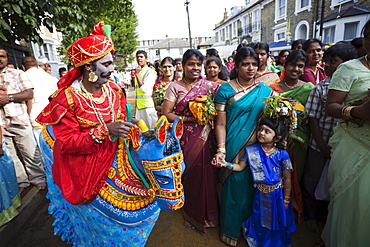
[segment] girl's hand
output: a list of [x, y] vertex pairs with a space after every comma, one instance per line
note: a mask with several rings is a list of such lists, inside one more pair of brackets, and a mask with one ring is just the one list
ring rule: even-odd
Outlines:
[[284, 203], [285, 210], [286, 209], [288, 209], [289, 203]]

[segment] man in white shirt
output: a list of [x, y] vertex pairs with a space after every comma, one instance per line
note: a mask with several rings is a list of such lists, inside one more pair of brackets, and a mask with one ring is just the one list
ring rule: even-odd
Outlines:
[[32, 57], [24, 57], [22, 61], [22, 65], [25, 72], [27, 76], [33, 86], [33, 99], [27, 102], [30, 119], [37, 142], [38, 142], [42, 127], [40, 124], [35, 121], [36, 118], [49, 102], [49, 96], [54, 93], [57, 89], [57, 79], [49, 74], [39, 67], [36, 59]]

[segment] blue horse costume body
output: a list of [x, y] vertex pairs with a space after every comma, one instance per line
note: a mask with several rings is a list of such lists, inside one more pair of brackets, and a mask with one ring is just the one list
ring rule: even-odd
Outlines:
[[143, 133], [138, 127], [132, 127], [126, 140], [120, 137], [116, 155], [109, 169], [107, 177], [96, 198], [88, 204], [73, 205], [65, 200], [59, 188], [54, 182], [52, 173], [53, 155], [52, 150], [54, 138], [52, 126], [46, 126], [40, 139], [40, 144], [45, 163], [48, 187], [48, 198], [50, 202], [49, 211], [55, 219], [53, 224], [56, 235], [60, 235], [62, 239], [77, 246], [144, 246], [151, 231], [159, 216], [160, 211], [176, 210], [182, 207], [184, 203], [184, 194], [181, 182], [181, 176], [185, 166], [179, 141], [182, 135], [182, 119], [177, 119], [169, 131], [169, 124], [166, 118], [162, 117], [158, 122], [154, 131], [150, 130]]

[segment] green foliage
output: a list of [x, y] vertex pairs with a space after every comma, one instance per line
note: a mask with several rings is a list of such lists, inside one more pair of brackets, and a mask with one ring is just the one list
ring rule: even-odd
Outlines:
[[65, 55], [68, 47], [76, 40], [89, 34], [94, 24], [101, 20], [112, 26], [112, 38], [115, 44], [116, 53], [125, 57], [125, 61], [133, 59], [129, 57], [136, 48], [136, 43], [137, 35], [135, 31], [137, 26], [137, 18], [134, 12], [131, 0], [102, 0], [98, 1], [92, 0], [86, 0], [84, 1], [76, 0], [0, 0], [0, 10], [2, 14], [0, 18], [0, 41], [13, 43], [17, 40], [23, 39], [28, 42], [32, 41], [42, 45], [43, 42], [39, 34], [40, 25], [44, 25], [52, 33], [54, 24], [57, 30], [63, 34], [62, 46], [58, 51], [60, 55]]

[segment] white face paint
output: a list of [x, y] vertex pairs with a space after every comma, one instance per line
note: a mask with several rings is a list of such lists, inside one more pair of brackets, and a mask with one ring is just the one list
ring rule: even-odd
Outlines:
[[106, 55], [93, 63], [97, 66], [94, 72], [95, 72], [98, 77], [98, 79], [96, 82], [96, 83], [103, 84], [107, 83], [109, 79], [111, 74], [114, 70], [113, 62], [113, 58], [111, 53], [109, 53]]

